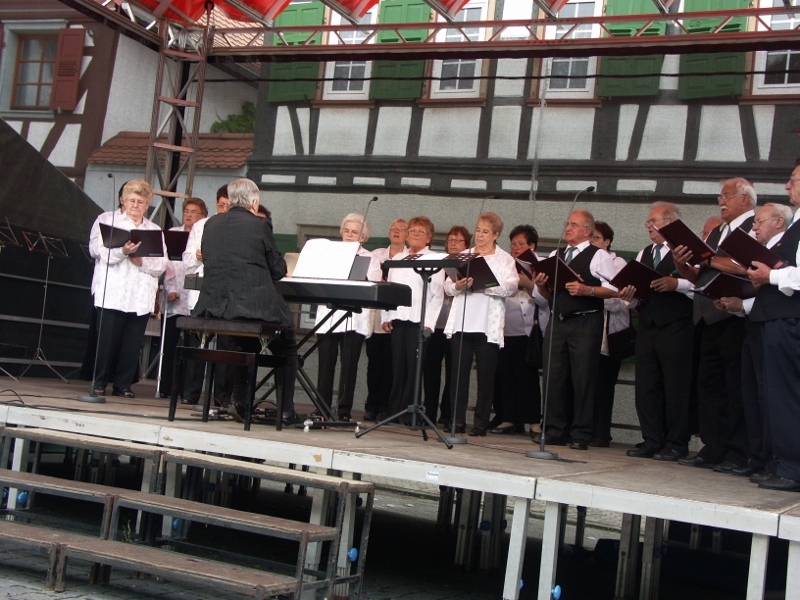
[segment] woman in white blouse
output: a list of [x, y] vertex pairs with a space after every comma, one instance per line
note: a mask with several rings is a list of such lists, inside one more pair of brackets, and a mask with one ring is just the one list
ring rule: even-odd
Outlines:
[[[335, 311], [322, 325], [317, 334], [319, 342], [318, 381], [318, 390], [329, 406], [333, 406], [332, 399], [334, 378], [337, 359], [341, 350], [341, 359], [337, 399], [338, 405], [338, 420], [343, 421], [350, 421], [359, 361], [364, 340], [372, 334], [373, 323], [372, 310], [365, 309], [358, 313], [353, 313], [337, 326], [336, 324], [346, 315], [346, 311]], [[350, 213], [343, 220], [340, 227], [342, 241], [363, 243], [369, 238], [370, 230], [369, 225], [360, 214]], [[369, 280], [380, 281], [380, 268], [373, 258], [368, 275]], [[319, 324], [332, 310], [320, 305], [317, 310], [316, 324]], [[359, 247], [358, 256], [374, 257], [371, 252]]]
[[153, 309], [158, 286], [158, 278], [165, 271], [168, 260], [165, 256], [158, 258], [137, 258], [130, 256], [140, 246], [129, 241], [121, 248], [108, 249], [104, 247], [99, 225], [103, 223], [119, 229], [131, 230], [136, 229], [161, 230], [144, 216], [153, 196], [151, 186], [143, 180], [131, 180], [123, 188], [124, 213], [106, 211], [97, 218], [91, 229], [89, 249], [95, 263], [92, 290], [95, 306], [99, 309], [104, 308], [99, 324], [99, 337], [96, 374], [93, 386], [93, 395], [104, 396], [107, 384], [113, 382], [113, 395], [128, 398], [135, 397], [131, 387], [138, 370], [138, 358], [149, 316]]
[[519, 281], [514, 259], [495, 243], [504, 226], [498, 214], [483, 211], [479, 216], [474, 235], [475, 247], [471, 250], [484, 258], [498, 281], [498, 285], [475, 294], [468, 289], [473, 285], [473, 278], [461, 278], [456, 281], [448, 279], [444, 285], [445, 293], [454, 297], [445, 332], [451, 339], [451, 349], [453, 361], [452, 402], [455, 408], [454, 415], [457, 432], [466, 432], [466, 413], [469, 391], [469, 378], [473, 356], [476, 360], [477, 370], [478, 394], [473, 425], [470, 436], [485, 436], [488, 427], [494, 389], [494, 380], [499, 351], [503, 344], [505, 317], [505, 298], [517, 293]]

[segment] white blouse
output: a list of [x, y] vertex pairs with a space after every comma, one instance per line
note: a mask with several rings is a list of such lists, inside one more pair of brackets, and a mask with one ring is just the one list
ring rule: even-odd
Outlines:
[[136, 225], [123, 213], [116, 211], [104, 213], [98, 216], [91, 229], [89, 247], [90, 254], [95, 260], [95, 267], [92, 284], [95, 306], [136, 314], [142, 316], [153, 312], [159, 277], [165, 270], [168, 262], [165, 244], [164, 249], [165, 256], [158, 258], [143, 258], [141, 267], [134, 264], [130, 258], [123, 254], [122, 248], [109, 249], [104, 247], [99, 225], [101, 223], [112, 226], [129, 231], [134, 229], [161, 230], [158, 226], [144, 217], [140, 225]]
[[[362, 309], [361, 313], [354, 313], [335, 328], [331, 328], [347, 313], [338, 309], [320, 328], [317, 332], [319, 334], [332, 333], [340, 333], [353, 330], [367, 338], [372, 334], [374, 318], [372, 309]], [[368, 281], [380, 281], [380, 265], [372, 252], [359, 248], [358, 256], [371, 256], [371, 261], [368, 273]], [[318, 305], [315, 324], [319, 324], [332, 310], [323, 305]]]
[[[189, 316], [190, 310], [188, 305], [189, 295], [193, 290], [186, 290], [184, 287], [184, 282], [186, 270], [182, 261], [177, 261], [169, 260], [167, 263], [164, 281], [164, 293], [166, 297], [171, 293], [179, 293], [178, 299], [172, 302], [167, 301], [166, 308], [166, 316], [169, 317], [177, 315]], [[177, 226], [170, 229], [170, 231], [184, 231], [184, 226]]]
[[[394, 320], [401, 320], [417, 323], [421, 322], [421, 313], [423, 278], [412, 268], [396, 268], [389, 270], [387, 281], [408, 285], [412, 291], [412, 303], [410, 307], [401, 306], [392, 311], [381, 311], [381, 322], [385, 323]], [[427, 291], [426, 313], [424, 327], [434, 331], [443, 300], [444, 270], [431, 276]], [[444, 259], [446, 255], [436, 254], [427, 247], [418, 253], [425, 254], [427, 260]], [[392, 260], [401, 260], [411, 253], [408, 249], [394, 256]]]
[[[202, 262], [196, 258], [196, 251], [200, 249], [205, 225], [209, 218], [207, 217], [197, 221], [193, 226], [188, 239], [185, 251], [182, 256], [183, 260], [183, 266], [185, 270], [185, 275], [191, 275], [195, 274], [202, 277], [204, 271]], [[189, 290], [187, 297], [187, 305], [190, 311], [193, 310], [199, 298], [199, 290]]]
[[486, 334], [488, 342], [503, 346], [505, 325], [505, 298], [513, 296], [518, 292], [519, 279], [514, 258], [499, 246], [495, 246], [494, 254], [485, 255], [484, 258], [498, 280], [499, 285], [479, 293], [473, 293], [466, 290], [456, 290], [455, 282], [449, 279], [444, 284], [445, 293], [454, 297], [453, 303], [444, 333], [449, 337], [460, 331]]

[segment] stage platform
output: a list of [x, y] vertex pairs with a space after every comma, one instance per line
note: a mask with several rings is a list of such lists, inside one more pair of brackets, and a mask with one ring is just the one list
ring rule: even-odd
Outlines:
[[[249, 432], [231, 420], [203, 422], [188, 406], [179, 405], [175, 421], [167, 421], [168, 400], [142, 396], [153, 392], [147, 383], [134, 387], [140, 397], [132, 400], [109, 396], [106, 404], [87, 404], [76, 401], [77, 394], [87, 392], [88, 384], [80, 380], [68, 385], [56, 380], [24, 379], [19, 382], [0, 376], [0, 425], [37, 427], [141, 442], [167, 447], [231, 455], [405, 481], [441, 485], [508, 497], [513, 511], [503, 599], [517, 599], [532, 499], [546, 502], [538, 599], [549, 600], [554, 582], [565, 506], [572, 505], [609, 510], [625, 514], [623, 534], [638, 540], [639, 517], [646, 517], [644, 569], [649, 582], [657, 581], [658, 565], [647, 552], [649, 532], [664, 519], [753, 533], [747, 599], [763, 599], [769, 538], [780, 536], [794, 539], [800, 506], [800, 494], [762, 490], [744, 478], [674, 464], [626, 457], [624, 445], [578, 451], [563, 447], [549, 448], [559, 453], [559, 460], [550, 461], [525, 458], [525, 451], [535, 448], [527, 436], [507, 435], [468, 438], [468, 443], [448, 449], [433, 436], [424, 442], [421, 433], [395, 426], [386, 426], [357, 439], [351, 429], [309, 430], [287, 428], [279, 432], [273, 427], [255, 424]], [[630, 587], [632, 566], [621, 560], [617, 589], [621, 598]], [[660, 545], [660, 537], [650, 538], [650, 548]], [[790, 590], [786, 598], [798, 598], [799, 590]]]

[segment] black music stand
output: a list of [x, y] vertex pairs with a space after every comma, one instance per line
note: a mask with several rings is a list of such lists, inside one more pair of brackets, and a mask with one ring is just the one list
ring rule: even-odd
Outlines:
[[[6, 216], [5, 221], [5, 225], [0, 224], [0, 252], [5, 246], [16, 247], [20, 247], [21, 245], [18, 241]], [[0, 367], [0, 371], [15, 381], [19, 380], [2, 367]]]
[[42, 339], [46, 304], [49, 281], [50, 264], [53, 257], [68, 258], [69, 255], [61, 239], [48, 237], [39, 232], [35, 234], [23, 231], [23, 237], [28, 247], [29, 251], [43, 253], [47, 255], [47, 260], [46, 275], [44, 287], [44, 292], [37, 347], [34, 355], [27, 367], [22, 372], [19, 377], [22, 378], [33, 365], [37, 361], [41, 362], [66, 383], [70, 382], [56, 371], [46, 358], [42, 349]]
[[422, 365], [422, 361], [425, 338], [424, 327], [426, 312], [427, 290], [429, 278], [445, 268], [457, 268], [460, 264], [460, 260], [450, 259], [428, 260], [417, 260], [417, 258], [424, 255], [417, 255], [413, 258], [409, 257], [403, 260], [390, 260], [383, 263], [385, 268], [413, 268], [416, 273], [422, 277], [423, 285], [421, 300], [421, 309], [415, 365], [413, 397], [412, 403], [401, 411], [377, 423], [362, 431], [356, 432], [354, 436], [358, 438], [384, 425], [389, 424], [403, 415], [411, 413], [411, 422], [410, 429], [415, 432], [418, 428], [422, 431], [423, 439], [427, 442], [428, 436], [425, 425], [418, 427], [417, 416], [435, 433], [439, 441], [443, 442], [449, 450], [454, 446], [442, 433], [424, 411], [420, 404]]

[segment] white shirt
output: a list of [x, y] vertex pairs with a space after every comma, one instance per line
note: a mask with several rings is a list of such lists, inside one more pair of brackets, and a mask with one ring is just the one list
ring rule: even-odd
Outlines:
[[[323, 334], [331, 332], [338, 333], [353, 331], [362, 335], [366, 338], [373, 333], [373, 309], [362, 309], [361, 313], [354, 313], [336, 327], [331, 329], [342, 317], [346, 315], [348, 311], [337, 310], [320, 328], [316, 333]], [[380, 265], [372, 252], [359, 248], [358, 256], [371, 256], [371, 261], [368, 273], [368, 280], [373, 281], [380, 281]], [[321, 322], [332, 311], [324, 305], [318, 305], [315, 325]]]
[[[171, 293], [175, 293], [179, 294], [178, 299], [172, 302], [167, 301], [166, 316], [169, 317], [177, 315], [187, 316], [192, 311], [188, 305], [189, 295], [193, 290], [186, 290], [184, 287], [184, 282], [186, 271], [182, 261], [168, 260], [166, 268], [164, 282], [164, 291], [167, 296]], [[170, 229], [170, 231], [184, 231], [184, 226], [177, 226]]]
[[[390, 247], [380, 248], [371, 251], [379, 269], [385, 261], [393, 258], [390, 254]], [[373, 318], [373, 335], [384, 334], [388, 334], [381, 328], [382, 311], [378, 310], [372, 310]], [[378, 281], [382, 281], [382, 272], [380, 272]]]
[[[609, 282], [616, 274], [615, 269], [611, 255], [603, 249], [598, 248], [598, 250], [593, 256], [589, 266], [591, 274], [601, 282], [601, 286], [614, 291], [617, 291]], [[577, 252], [573, 253], [572, 260], [578, 257], [580, 253], [587, 249], [591, 244], [589, 239], [575, 246]], [[555, 256], [558, 250], [553, 250], [549, 256]]]
[[[745, 315], [749, 315], [752, 309], [755, 299], [756, 298], [750, 298], [746, 299], [743, 299], [743, 312]], [[784, 235], [786, 231], [775, 234], [765, 245], [766, 248], [772, 248]], [[770, 281], [772, 284], [772, 274], [786, 269], [781, 269], [779, 270], [773, 270], [770, 276]], [[793, 292], [787, 293], [783, 290], [780, 290], [787, 295], [792, 295]], [[798, 253], [798, 257], [800, 257], [800, 250]]]
[[[485, 290], [480, 293], [473, 293], [466, 290], [457, 290], [454, 281], [448, 279], [444, 285], [445, 293], [455, 297], [444, 332], [448, 338], [454, 333], [461, 332], [486, 334], [488, 342], [497, 344], [502, 348], [504, 343], [506, 298], [515, 295], [518, 291], [519, 279], [514, 258], [499, 246], [495, 246], [494, 253], [483, 256], [497, 279], [499, 285]], [[477, 252], [474, 247], [471, 252]]]
[[718, 227], [721, 231], [719, 242], [720, 243], [735, 229], [739, 227], [749, 218], [755, 216], [755, 210], [751, 210], [741, 215], [740, 215], [728, 224], [724, 223]]
[[[408, 285], [412, 291], [412, 305], [408, 307], [400, 306], [395, 311], [381, 311], [381, 322], [385, 323], [394, 320], [401, 320], [417, 323], [421, 322], [421, 310], [423, 279], [413, 268], [396, 268], [389, 270], [387, 281]], [[426, 313], [424, 327], [434, 331], [437, 319], [442, 306], [443, 296], [444, 270], [431, 276], [427, 291]], [[447, 255], [436, 254], [426, 247], [418, 254], [426, 254], [426, 260], [441, 260]], [[401, 260], [411, 253], [407, 249], [393, 257], [393, 260]]]
[[[796, 290], [800, 290], [800, 267], [793, 267], [789, 266], [781, 269], [775, 269], [770, 272], [770, 284], [777, 286], [780, 291], [788, 296], [792, 296]], [[796, 256], [796, 263], [800, 266], [800, 244], [798, 244]], [[790, 228], [796, 226], [800, 227], [796, 219]]]
[[[195, 274], [201, 277], [203, 276], [203, 263], [196, 256], [196, 252], [201, 249], [201, 244], [205, 225], [209, 218], [207, 217], [197, 221], [193, 226], [188, 239], [185, 251], [183, 252], [182, 259], [185, 275], [191, 275]], [[189, 311], [193, 310], [199, 298], [199, 290], [189, 290], [187, 294], [187, 304]]]
[[[604, 299], [604, 310], [608, 317], [604, 324], [604, 330], [601, 348], [601, 353], [606, 356], [609, 356], [608, 333], [615, 333], [626, 329], [630, 324], [630, 310], [628, 304], [618, 298], [612, 298], [610, 299]], [[611, 252], [612, 263], [617, 274], [627, 265], [626, 261], [622, 258]]]
[[165, 256], [160, 258], [143, 258], [141, 267], [135, 265], [131, 259], [122, 252], [122, 248], [109, 249], [104, 247], [99, 225], [101, 223], [112, 226], [129, 231], [135, 229], [156, 230], [160, 231], [159, 227], [146, 218], [137, 226], [126, 215], [117, 211], [99, 214], [91, 229], [89, 247], [90, 254], [95, 260], [95, 267], [92, 284], [95, 305], [141, 316], [149, 314], [153, 311], [158, 285], [158, 279], [165, 270], [168, 262], [165, 244], [164, 249]]
[[516, 294], [505, 298], [505, 314], [504, 335], [509, 337], [514, 336], [529, 336], [533, 325], [534, 318], [534, 314], [536, 306], [530, 294], [524, 289], [519, 289]]

